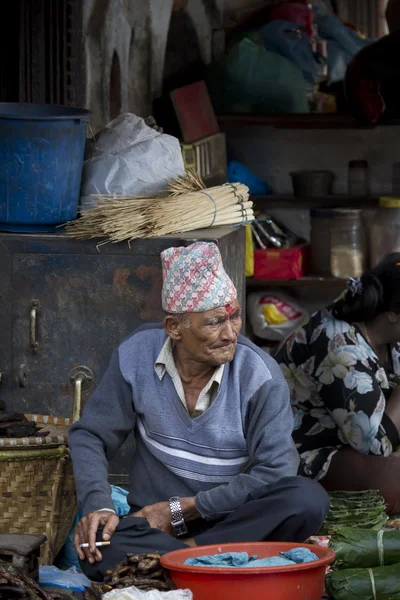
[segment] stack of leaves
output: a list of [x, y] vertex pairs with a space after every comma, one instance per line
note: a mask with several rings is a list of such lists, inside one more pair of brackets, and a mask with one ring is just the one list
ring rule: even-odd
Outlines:
[[400, 531], [383, 531], [366, 530], [351, 528], [342, 528], [336, 535], [331, 538], [330, 546], [336, 555], [335, 569], [358, 568], [369, 568], [377, 566], [392, 565], [400, 562]]
[[326, 578], [326, 589], [329, 596], [336, 600], [400, 600], [400, 564], [388, 566], [365, 569], [349, 569], [341, 571], [334, 571], [328, 574]]
[[15, 412], [7, 412], [5, 404], [1, 401], [0, 408], [0, 438], [10, 438], [35, 437], [46, 437], [50, 432], [40, 430], [35, 421], [28, 421], [24, 414]]
[[321, 531], [321, 535], [332, 535], [344, 527], [350, 527], [379, 530], [384, 526], [388, 519], [385, 510], [386, 506], [384, 500], [378, 491], [369, 490], [371, 491], [353, 492], [336, 492], [330, 494], [331, 507], [326, 520]]
[[343, 528], [332, 538], [330, 546], [336, 553], [335, 571], [327, 575], [326, 582], [326, 588], [329, 594], [336, 600], [350, 600], [354, 598], [359, 600], [400, 599], [400, 531], [378, 531], [349, 528]]
[[154, 589], [161, 591], [167, 591], [171, 590], [173, 586], [168, 577], [167, 572], [160, 564], [160, 555], [157, 553], [149, 554], [129, 554], [125, 560], [118, 565], [112, 570], [106, 572], [103, 584], [93, 584], [93, 591], [87, 591], [87, 598], [98, 598], [97, 593], [104, 594], [115, 589], [122, 589], [133, 586], [141, 590], [146, 591]]

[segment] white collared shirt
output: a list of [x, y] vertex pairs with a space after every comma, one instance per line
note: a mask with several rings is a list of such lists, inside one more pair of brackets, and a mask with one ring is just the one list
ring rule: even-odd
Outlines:
[[[173, 351], [173, 344], [171, 338], [168, 337], [154, 365], [155, 370], [160, 380], [162, 380], [166, 372], [171, 377], [177, 393], [184, 407], [188, 411], [183, 385], [177, 368], [174, 360]], [[216, 395], [221, 384], [224, 371], [224, 364], [216, 368], [212, 376], [199, 395], [192, 418], [197, 417], [206, 411], [211, 406], [212, 402]]]

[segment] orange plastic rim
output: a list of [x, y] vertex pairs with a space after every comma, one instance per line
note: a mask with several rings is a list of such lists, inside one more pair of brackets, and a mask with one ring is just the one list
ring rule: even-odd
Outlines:
[[[161, 565], [165, 568], [171, 571], [177, 571], [189, 573], [203, 574], [234, 575], [279, 574], [298, 572], [324, 567], [334, 562], [335, 558], [335, 553], [329, 549], [309, 544], [277, 542], [255, 542], [253, 543], [219, 544], [178, 550], [166, 554], [161, 557]], [[231, 568], [185, 565], [184, 562], [189, 558], [193, 558], [197, 556], [211, 555], [228, 552], [247, 552], [250, 556], [256, 554], [261, 558], [279, 555], [279, 552], [284, 552], [298, 547], [307, 548], [319, 557], [317, 561], [293, 565], [253, 568]]]

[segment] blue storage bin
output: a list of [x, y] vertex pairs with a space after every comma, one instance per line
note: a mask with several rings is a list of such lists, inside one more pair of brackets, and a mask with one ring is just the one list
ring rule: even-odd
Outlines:
[[41, 231], [52, 230], [55, 226], [76, 218], [77, 214], [80, 191], [87, 123], [91, 113], [84, 109], [53, 105], [39, 105], [24, 103], [0, 103], [0, 229], [8, 231]]

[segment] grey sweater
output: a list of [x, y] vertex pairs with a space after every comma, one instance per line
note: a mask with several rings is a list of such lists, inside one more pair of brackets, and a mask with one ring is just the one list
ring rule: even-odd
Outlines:
[[191, 419], [180, 400], [169, 375], [160, 380], [155, 371], [154, 364], [166, 339], [166, 334], [161, 325], [140, 328], [114, 352], [110, 364], [99, 385], [87, 403], [81, 419], [71, 429], [69, 437], [79, 502], [84, 514], [103, 508], [113, 508], [108, 476], [108, 464], [130, 432], [134, 432], [135, 446], [130, 465], [130, 488], [128, 500], [132, 506], [140, 507], [165, 500], [174, 495], [182, 497], [196, 496], [196, 506], [203, 518], [214, 519], [228, 514], [243, 504], [250, 492], [264, 485], [276, 482], [282, 477], [297, 475], [298, 455], [291, 438], [293, 422], [287, 385], [276, 362], [241, 335], [233, 361], [226, 365], [218, 393], [211, 406], [199, 417]]

